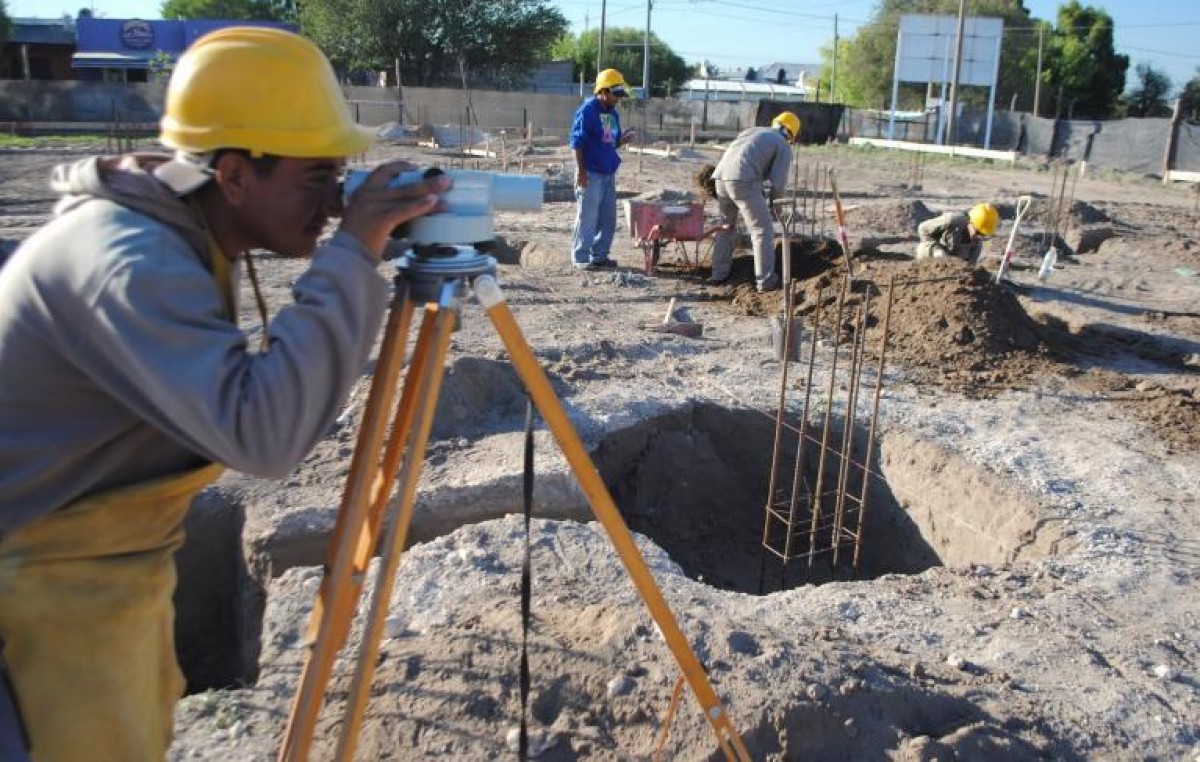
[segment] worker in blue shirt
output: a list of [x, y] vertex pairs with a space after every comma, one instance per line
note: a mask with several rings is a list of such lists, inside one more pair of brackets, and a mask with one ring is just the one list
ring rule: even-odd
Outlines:
[[609, 255], [616, 225], [616, 197], [615, 176], [621, 161], [616, 149], [633, 139], [634, 130], [622, 131], [616, 106], [618, 99], [627, 95], [627, 86], [621, 73], [614, 68], [599, 72], [594, 88], [594, 96], [585, 101], [575, 112], [569, 143], [574, 153], [576, 165], [575, 195], [578, 203], [573, 236], [572, 257], [574, 267], [584, 269], [614, 268], [618, 265]]

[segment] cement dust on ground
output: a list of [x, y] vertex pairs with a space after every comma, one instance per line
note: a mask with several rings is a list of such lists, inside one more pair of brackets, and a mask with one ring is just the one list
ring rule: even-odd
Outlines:
[[[622, 220], [614, 250], [619, 270], [582, 274], [568, 265], [573, 214], [565, 149], [538, 148], [509, 170], [546, 171], [548, 201], [540, 212], [499, 214], [496, 227], [505, 238], [499, 276], [512, 309], [622, 511], [676, 617], [756, 759], [1190, 759], [1200, 754], [1196, 572], [1200, 558], [1198, 218], [1191, 193], [1143, 179], [1093, 174], [1079, 180], [1064, 241], [1100, 241], [1066, 251], [1046, 284], [1036, 280], [1053, 173], [1038, 161], [1009, 166], [930, 160], [920, 192], [902, 187], [906, 158], [840, 148], [802, 148], [799, 161], [836, 168], [855, 254], [851, 310], [871, 294], [866, 346], [879, 347], [887, 288], [895, 284], [864, 564], [860, 577], [754, 595], [780, 374], [769, 323], [782, 309], [782, 292], [757, 294], [744, 238], [728, 285], [708, 286], [705, 243], [687, 242], [688, 263], [670, 246], [650, 278]], [[520, 517], [524, 399], [501, 345], [477, 304], [467, 302], [454, 340], [407, 551], [397, 577], [358, 758], [506, 758], [518, 720], [519, 587], [524, 531]], [[230, 541], [181, 555], [181, 631], [181, 653], [201, 652], [242, 666], [237, 680], [209, 678], [183, 659], [196, 692], [180, 703], [172, 759], [269, 759], [275, 756], [303, 659], [303, 640], [367, 392], [370, 367], [342, 416], [301, 468], [281, 482], [228, 473], [193, 512], [228, 519]], [[537, 759], [651, 759], [679, 671], [543, 424], [535, 435], [530, 733]], [[813, 386], [824, 389], [834, 337], [847, 340], [854, 325], [830, 320], [845, 267], [829, 203], [795, 250], [796, 318], [822, 322]], [[956, 261], [912, 262], [916, 223], [931, 214], [966, 208], [983, 198], [998, 201], [1005, 218], [976, 270]], [[73, 158], [57, 149], [7, 154], [0, 194], [0, 229], [15, 242], [44, 222], [52, 201], [44, 183], [53, 164]], [[676, 198], [694, 191], [695, 171], [718, 154], [697, 149], [675, 159], [627, 155], [617, 183], [621, 197]], [[710, 729], [686, 690], [664, 748], [667, 759], [718, 759]], [[349, 651], [335, 664], [313, 758], [331, 758], [354, 663]], [[992, 282], [1017, 196], [1036, 197], [1008, 285]], [[303, 264], [263, 255], [258, 269], [272, 310], [281, 308]], [[196, 594], [219, 570], [236, 570], [237, 583], [221, 601], [223, 616], [207, 615]], [[677, 320], [703, 324], [699, 339], [654, 331], [672, 297]], [[445, 158], [407, 148], [380, 148], [368, 160], [400, 155], [425, 163]], [[789, 415], [798, 415], [803, 374], [792, 373], [786, 395]], [[247, 290], [243, 325], [257, 325]], [[349, 639], [360, 638], [361, 611]]]

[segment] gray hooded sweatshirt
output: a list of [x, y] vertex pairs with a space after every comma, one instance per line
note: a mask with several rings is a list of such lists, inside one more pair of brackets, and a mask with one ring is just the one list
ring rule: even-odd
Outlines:
[[387, 305], [389, 283], [377, 271], [372, 256], [353, 235], [340, 232], [316, 250], [309, 268], [293, 287], [294, 301], [271, 319], [267, 352], [248, 352], [247, 337], [237, 326], [209, 269], [207, 238], [198, 215], [147, 171], [164, 157], [128, 156], [121, 159], [92, 159], [56, 168], [51, 187], [63, 195], [50, 222], [23, 243], [0, 269], [0, 537], [84, 495], [216, 462], [247, 473], [274, 478], [289, 473], [328, 429], [369, 355]]
[[713, 173], [713, 179], [737, 183], [761, 183], [770, 180], [774, 194], [781, 194], [786, 187], [792, 158], [792, 147], [777, 128], [755, 127], [742, 131], [724, 152]]

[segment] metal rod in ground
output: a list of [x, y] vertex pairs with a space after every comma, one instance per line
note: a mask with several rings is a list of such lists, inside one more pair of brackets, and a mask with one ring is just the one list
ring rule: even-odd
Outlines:
[[838, 296], [835, 320], [833, 324], [833, 353], [829, 370], [829, 377], [825, 402], [826, 405], [814, 493], [810, 533], [810, 540], [808, 566], [811, 569], [816, 548], [816, 540], [823, 493], [822, 494], [825, 472], [825, 465], [828, 452], [830, 429], [837, 364], [840, 347], [840, 326], [842, 322], [845, 300], [848, 290], [845, 280]]
[[1066, 187], [1070, 172], [1070, 164], [1064, 164], [1059, 187], [1056, 197], [1056, 204], [1050, 221], [1052, 225], [1052, 236], [1051, 245], [1055, 245], [1057, 239], [1061, 237], [1060, 230], [1060, 222], [1062, 215], [1062, 211], [1066, 195]]
[[1046, 212], [1043, 222], [1039, 249], [1045, 250], [1050, 242], [1049, 237], [1051, 233], [1050, 228], [1052, 221], [1053, 211], [1055, 204], [1055, 192], [1057, 185], [1057, 180], [1059, 169], [1059, 162], [1051, 162], [1052, 174], [1050, 188], [1050, 192], [1047, 197], [1046, 202]]
[[823, 177], [822, 168], [820, 164], [814, 163], [812, 168], [813, 170], [813, 202], [812, 213], [810, 219], [810, 237], [817, 237], [818, 224], [821, 214], [821, 207], [819, 201], [821, 192]]
[[1066, 205], [1064, 215], [1062, 236], [1065, 237], [1066, 230], [1069, 225], [1070, 217], [1073, 207], [1078, 179], [1083, 171], [1083, 162], [1079, 162], [1076, 166], [1076, 170], [1073, 174], [1071, 182], [1071, 188]]
[[786, 413], [786, 394], [788, 370], [790, 364], [791, 316], [794, 288], [792, 282], [786, 282], [784, 293], [783, 353], [781, 362], [780, 383], [774, 435], [774, 441], [763, 523], [762, 548], [760, 552], [759, 594], [763, 594], [766, 551], [769, 546], [770, 531], [775, 501], [775, 489], [783, 440], [784, 420]]
[[885, 362], [890, 336], [890, 322], [896, 287], [896, 279], [893, 274], [888, 284], [888, 297], [884, 314], [881, 343], [876, 373], [876, 382], [870, 423], [868, 432], [867, 447], [864, 459], [862, 484], [859, 502], [859, 515], [858, 530], [856, 534], [852, 565], [856, 577], [859, 570], [865, 524], [868, 510], [868, 501], [870, 481], [872, 477], [871, 470], [881, 393], [884, 381]]
[[811, 204], [809, 180], [809, 168], [807, 164], [801, 168], [802, 202], [801, 217], [799, 221], [799, 231], [801, 236], [806, 236]]
[[[830, 195], [827, 177], [824, 173], [822, 173], [819, 217], [820, 221], [819, 236], [823, 239], [827, 238], [827, 218], [824, 212], [827, 208]], [[833, 165], [826, 165], [826, 170], [833, 171]]]
[[[797, 448], [787, 526], [787, 533], [785, 541], [781, 577], [781, 588], [786, 586], [787, 571], [792, 557], [792, 543], [795, 536], [797, 499], [803, 478], [803, 465], [806, 452], [809, 410], [817, 347], [820, 330], [820, 319], [825, 290], [822, 286], [818, 293], [810, 337], [810, 348], [804, 397], [801, 410]], [[813, 507], [811, 490], [806, 493], [809, 507]]]
[[850, 465], [853, 461], [853, 453], [854, 427], [857, 421], [857, 408], [862, 366], [862, 356], [865, 345], [865, 337], [871, 301], [871, 289], [867, 288], [855, 325], [856, 332], [850, 372], [850, 379], [844, 421], [844, 430], [842, 460], [842, 474], [839, 478], [839, 484], [833, 531], [834, 542], [832, 563], [836, 566], [839, 559], [845, 515], [846, 493], [849, 488]]

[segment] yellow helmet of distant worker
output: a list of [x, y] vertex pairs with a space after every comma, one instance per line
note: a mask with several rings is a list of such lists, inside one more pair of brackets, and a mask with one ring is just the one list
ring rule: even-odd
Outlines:
[[789, 141], [794, 143], [799, 139], [801, 126], [800, 119], [792, 112], [786, 111], [781, 113], [772, 119], [771, 124], [772, 128], [784, 127], [788, 132], [788, 137]]
[[599, 94], [603, 89], [608, 89], [612, 91], [614, 95], [623, 96], [627, 94], [627, 85], [621, 72], [616, 69], [611, 68], [599, 72], [594, 87], [594, 94]]
[[160, 137], [162, 144], [179, 151], [201, 154], [220, 149], [245, 149], [254, 154], [297, 158], [344, 157], [362, 153], [375, 141], [373, 131], [355, 124], [329, 61], [313, 42], [296, 34], [276, 28], [243, 26], [225, 28], [200, 37], [178, 60], [168, 86]]
[[999, 213], [996, 207], [990, 203], [979, 203], [970, 209], [968, 215], [971, 223], [981, 236], [991, 236], [995, 233], [999, 220]]

